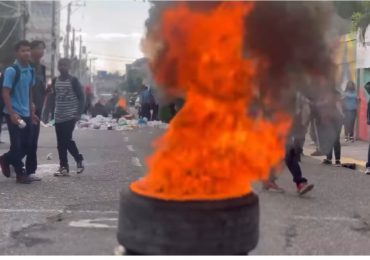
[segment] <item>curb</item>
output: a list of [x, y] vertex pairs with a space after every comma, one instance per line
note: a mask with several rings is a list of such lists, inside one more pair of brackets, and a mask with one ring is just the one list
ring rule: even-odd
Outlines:
[[[357, 167], [355, 171], [359, 171], [363, 174], [366, 169], [366, 162], [361, 160], [359, 160], [349, 157], [343, 157], [342, 155], [341, 160], [341, 162], [344, 163], [355, 163]], [[314, 152], [316, 150], [308, 147], [304, 147], [305, 156], [308, 157], [312, 158], [316, 160], [322, 161], [325, 157], [326, 156], [311, 156], [310, 154]]]

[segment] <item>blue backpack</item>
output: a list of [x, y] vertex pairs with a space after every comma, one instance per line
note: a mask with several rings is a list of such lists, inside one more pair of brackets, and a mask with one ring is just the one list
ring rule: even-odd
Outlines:
[[[21, 72], [19, 68], [16, 64], [13, 64], [13, 65], [9, 67], [12, 67], [15, 71], [15, 77], [13, 82], [11, 92], [11, 96], [14, 92], [15, 86], [16, 86], [20, 79]], [[4, 77], [5, 71], [5, 70], [1, 72], [0, 81], [0, 112], [1, 114], [5, 105], [3, 98], [2, 92], [4, 81], [5, 75]]]

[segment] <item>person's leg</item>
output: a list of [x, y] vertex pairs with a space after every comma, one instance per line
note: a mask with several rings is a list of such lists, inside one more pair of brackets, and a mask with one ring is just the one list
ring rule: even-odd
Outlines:
[[297, 191], [299, 195], [303, 195], [308, 192], [312, 190], [314, 186], [313, 184], [308, 184], [308, 181], [302, 175], [302, 173], [298, 160], [299, 157], [296, 155], [300, 155], [293, 149], [287, 149], [285, 160], [287, 166], [289, 170], [293, 177], [293, 181], [294, 181], [297, 187]]
[[354, 133], [355, 123], [357, 115], [357, 110], [352, 110], [351, 113], [351, 118], [349, 131], [349, 135], [351, 140], [354, 140]]
[[153, 115], [152, 119], [155, 121], [159, 120], [158, 119], [159, 104], [158, 106], [158, 104], [154, 104], [153, 109]]
[[330, 161], [331, 162], [332, 161], [333, 153], [334, 148], [333, 148], [329, 150], [331, 151], [326, 155], [326, 160]]
[[27, 152], [26, 163], [26, 171], [27, 175], [33, 174], [36, 172], [37, 168], [37, 152], [38, 142], [40, 131], [40, 124], [38, 123], [37, 125], [31, 124], [30, 130], [31, 130], [29, 147]]
[[11, 121], [9, 116], [6, 116], [6, 119], [9, 133], [10, 141], [10, 150], [2, 156], [7, 164], [12, 165], [15, 169], [19, 170], [23, 168], [22, 155], [22, 147], [21, 130], [18, 126], [13, 124]]
[[1, 135], [2, 131], [3, 119], [4, 117], [2, 111], [0, 111], [0, 143], [3, 143], [3, 141], [1, 141]]
[[316, 139], [314, 125], [314, 119], [311, 119], [309, 129], [309, 133], [311, 140], [315, 143], [316, 143]]
[[145, 116], [148, 120], [148, 122], [151, 118], [150, 105], [151, 104], [144, 104], [143, 106], [144, 108], [143, 107], [144, 118]]
[[75, 120], [71, 120], [71, 121], [66, 122], [66, 136], [67, 148], [70, 154], [72, 155], [76, 162], [79, 162], [83, 160], [83, 156], [80, 154], [76, 144], [74, 140], [73, 139], [73, 133], [75, 126], [76, 122]]
[[351, 114], [349, 110], [345, 110], [344, 113], [345, 113], [344, 122], [345, 138], [347, 140], [349, 139], [350, 133], [350, 128]]
[[368, 159], [367, 158], [366, 168], [370, 168], [370, 144], [369, 142], [368, 153], [367, 157]]
[[302, 174], [301, 169], [299, 165], [299, 158], [297, 154], [294, 150], [295, 149], [287, 149], [286, 155], [285, 158], [285, 162], [290, 172], [293, 177], [293, 181], [298, 185], [301, 183], [307, 182], [307, 180], [306, 179], [302, 177]]
[[66, 123], [56, 123], [55, 126], [56, 133], [57, 139], [57, 146], [60, 164], [61, 167], [69, 167], [68, 163], [67, 152], [67, 141], [68, 143], [67, 135], [66, 131], [67, 131]]
[[337, 134], [334, 144], [334, 151], [336, 162], [340, 161], [341, 159], [341, 150], [340, 137], [341, 127], [340, 127], [337, 133]]

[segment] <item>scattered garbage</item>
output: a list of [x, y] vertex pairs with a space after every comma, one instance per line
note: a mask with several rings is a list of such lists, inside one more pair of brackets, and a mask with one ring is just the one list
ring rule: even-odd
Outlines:
[[130, 119], [126, 117], [122, 117], [119, 119], [113, 119], [110, 117], [104, 117], [100, 115], [92, 118], [86, 115], [83, 115], [77, 124], [77, 129], [107, 130], [126, 131], [131, 131], [138, 128], [151, 127], [153, 128], [166, 129], [168, 128], [168, 124], [161, 121], [150, 121], [146, 118], [134, 119]]
[[46, 156], [47, 160], [52, 160], [52, 158], [53, 154], [51, 153], [47, 154], [47, 158]]

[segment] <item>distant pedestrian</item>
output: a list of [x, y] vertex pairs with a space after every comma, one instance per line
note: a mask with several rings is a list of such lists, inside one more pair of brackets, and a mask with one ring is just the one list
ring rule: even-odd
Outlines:
[[344, 94], [344, 98], [343, 99], [344, 103], [345, 123], [344, 121], [345, 129], [345, 142], [354, 142], [354, 128], [358, 109], [359, 103], [359, 97], [357, 93], [355, 85], [352, 81], [348, 81]]
[[323, 164], [332, 165], [333, 152], [335, 156], [335, 166], [341, 167], [341, 151], [340, 136], [344, 118], [345, 116], [342, 108], [341, 95], [337, 89], [333, 89], [327, 93], [324, 93], [319, 101], [320, 124], [319, 129], [320, 140], [321, 147], [319, 148], [326, 153], [326, 159], [323, 160]]
[[97, 117], [95, 116], [100, 115], [104, 117], [108, 117], [108, 113], [107, 111], [104, 103], [105, 103], [103, 98], [100, 98], [99, 100], [94, 106], [92, 110], [92, 117]]
[[84, 114], [86, 114], [87, 115], [92, 113], [92, 109], [93, 107], [92, 103], [94, 98], [94, 95], [91, 86], [86, 86], [85, 91], [85, 97], [86, 101], [85, 103]]
[[139, 117], [141, 118], [145, 118], [149, 121], [151, 118], [151, 108], [152, 100], [150, 96], [149, 88], [147, 86], [143, 85], [142, 86], [141, 90], [139, 94], [140, 106]]
[[57, 139], [58, 153], [59, 154], [60, 166], [53, 176], [69, 176], [68, 152], [72, 155], [77, 165], [77, 173], [79, 174], [84, 171], [83, 156], [81, 155], [73, 138], [73, 133], [77, 121], [80, 117], [84, 108], [84, 95], [82, 87], [78, 79], [69, 74], [70, 67], [70, 63], [69, 59], [64, 58], [59, 60], [58, 65], [60, 76], [54, 79], [52, 85], [53, 91], [55, 94], [55, 127]]
[[159, 108], [158, 96], [156, 95], [158, 94], [156, 89], [154, 86], [150, 86], [149, 88], [150, 106], [151, 114], [149, 122], [150, 121], [156, 121], [158, 120]]

